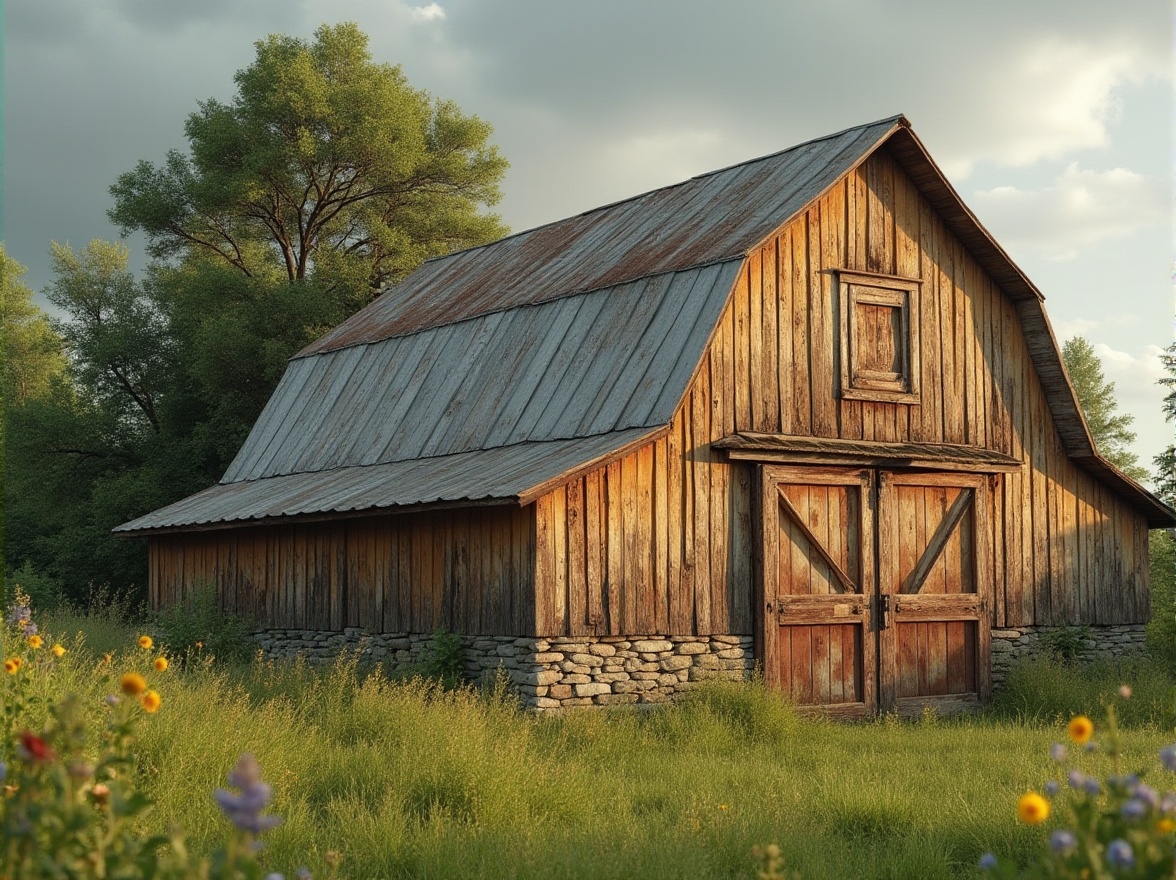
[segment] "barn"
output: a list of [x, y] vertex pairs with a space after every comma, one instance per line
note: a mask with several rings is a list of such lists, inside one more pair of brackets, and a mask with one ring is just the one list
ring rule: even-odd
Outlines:
[[439, 628], [462, 635], [471, 672], [505, 668], [529, 706], [663, 702], [707, 677], [744, 678], [758, 665], [769, 684], [798, 703], [842, 716], [958, 708], [984, 699], [1012, 656], [1059, 627], [1084, 626], [1092, 651], [1119, 652], [1139, 647], [1148, 613], [1147, 532], [1176, 524], [1176, 514], [1098, 455], [1076, 402], [1038, 291], [962, 203], [903, 116], [853, 128], [475, 248], [436, 258], [296, 356], [220, 484], [119, 527], [117, 533], [149, 540], [149, 601], [160, 608], [208, 587], [225, 608], [254, 616], [265, 651], [321, 653], [349, 644], [396, 662], [416, 659]]

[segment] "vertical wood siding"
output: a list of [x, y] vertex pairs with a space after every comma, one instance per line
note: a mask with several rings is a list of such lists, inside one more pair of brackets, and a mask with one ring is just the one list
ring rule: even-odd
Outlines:
[[356, 626], [372, 632], [431, 632], [440, 627], [467, 634], [531, 634], [534, 630], [535, 611], [532, 585], [535, 566], [533, 508], [496, 507], [271, 527], [227, 529], [152, 538], [149, 555], [150, 602], [156, 608], [178, 603], [196, 590], [214, 586], [222, 608], [253, 616], [263, 626], [331, 631]]
[[[1143, 622], [1147, 615], [1146, 526], [1142, 518], [1064, 454], [1014, 305], [954, 237], [898, 165], [884, 152], [876, 154], [749, 257], [668, 436], [537, 500], [537, 624], [540, 634], [700, 633], [752, 631], [751, 464], [726, 463], [710, 443], [739, 430], [881, 441], [965, 444], [1000, 451], [1025, 462], [1023, 470], [1000, 477], [992, 497], [993, 625]], [[842, 399], [837, 395], [839, 334], [836, 274], [835, 269], [891, 274], [920, 279], [920, 403], [915, 405]]]

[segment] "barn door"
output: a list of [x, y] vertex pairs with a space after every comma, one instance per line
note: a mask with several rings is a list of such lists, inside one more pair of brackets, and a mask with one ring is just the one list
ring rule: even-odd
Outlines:
[[988, 618], [989, 583], [983, 526], [987, 521], [986, 478], [967, 474], [903, 474], [883, 471], [879, 474], [878, 503], [878, 570], [881, 619], [879, 623], [880, 703], [882, 710], [916, 715], [929, 705], [949, 712], [975, 703], [988, 695], [990, 634]]
[[909, 474], [858, 468], [809, 468], [764, 465], [760, 472], [761, 524], [762, 654], [766, 682], [798, 704], [843, 718], [879, 712], [919, 713], [928, 705], [950, 712], [985, 698], [989, 688], [988, 578], [986, 544], [982, 539], [986, 513], [985, 477], [966, 474]]
[[789, 468], [765, 466], [761, 472], [764, 595], [763, 642], [764, 672], [767, 683], [801, 705], [817, 707], [830, 714], [851, 717], [872, 714], [876, 705], [875, 674], [876, 642], [868, 630], [871, 600], [875, 590], [873, 532], [871, 504], [872, 471], [860, 469]]

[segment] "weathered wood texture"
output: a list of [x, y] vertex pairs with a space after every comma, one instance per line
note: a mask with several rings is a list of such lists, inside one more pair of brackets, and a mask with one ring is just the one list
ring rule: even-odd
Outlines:
[[149, 559], [150, 602], [156, 608], [175, 604], [196, 590], [214, 586], [221, 607], [253, 616], [263, 627], [340, 631], [345, 627], [360, 627], [373, 632], [431, 632], [440, 627], [467, 634], [532, 634], [535, 620], [533, 577], [535, 565], [533, 508], [494, 507], [270, 527], [213, 530], [151, 539]]
[[[884, 151], [876, 154], [750, 255], [667, 437], [539, 500], [540, 546], [537, 625], [540, 634], [749, 632], [752, 564], [751, 499], [752, 463], [727, 461], [711, 444], [737, 431], [900, 443], [951, 443], [1002, 452], [1023, 463], [1021, 471], [1000, 476], [992, 493], [992, 625], [1140, 623], [1147, 618], [1146, 525], [1126, 504], [1066, 456], [1057, 433], [1014, 304], [961, 245], [894, 160]], [[840, 374], [837, 269], [919, 279], [919, 403], [913, 404], [840, 398], [837, 389]]]

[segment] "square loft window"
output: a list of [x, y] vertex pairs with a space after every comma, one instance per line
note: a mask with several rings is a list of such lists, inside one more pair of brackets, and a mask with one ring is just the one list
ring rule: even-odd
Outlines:
[[918, 281], [899, 277], [839, 272], [840, 309], [840, 364], [841, 394], [842, 398], [905, 403], [919, 403]]

